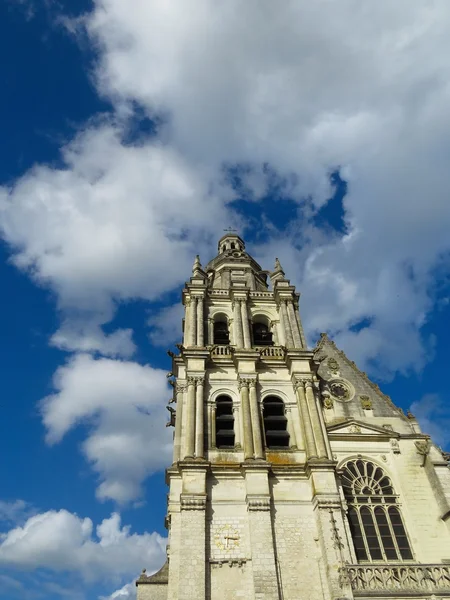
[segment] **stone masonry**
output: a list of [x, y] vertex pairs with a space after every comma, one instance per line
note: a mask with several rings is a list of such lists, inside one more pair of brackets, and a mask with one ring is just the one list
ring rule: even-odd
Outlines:
[[278, 260], [269, 275], [245, 250], [243, 239], [229, 232], [219, 240], [217, 256], [204, 268], [196, 257], [191, 277], [183, 292], [185, 315], [179, 353], [172, 355], [174, 445], [173, 463], [167, 470], [169, 489], [167, 521], [169, 536], [167, 563], [154, 576], [143, 572], [136, 583], [138, 600], [330, 600], [360, 598], [450, 598], [450, 475], [447, 456], [421, 430], [413, 415], [406, 415], [323, 334], [315, 349], [308, 351], [298, 310], [299, 295], [286, 277]]

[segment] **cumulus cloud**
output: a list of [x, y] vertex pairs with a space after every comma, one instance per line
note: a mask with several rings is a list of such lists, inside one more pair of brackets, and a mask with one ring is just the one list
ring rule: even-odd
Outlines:
[[136, 586], [134, 582], [127, 584], [122, 587], [114, 592], [110, 595], [106, 597], [102, 596], [99, 600], [135, 600], [137, 596], [136, 590]]
[[69, 572], [76, 573], [87, 582], [102, 581], [117, 581], [124, 577], [135, 575], [139, 565], [148, 566], [150, 570], [155, 571], [163, 564], [165, 556], [165, 539], [155, 532], [139, 534], [132, 533], [129, 526], [121, 526], [120, 514], [115, 513], [105, 519], [95, 528], [91, 519], [83, 518], [64, 510], [41, 513], [29, 518], [23, 526], [14, 528], [0, 535], [0, 564], [11, 568], [32, 570], [47, 569], [53, 572]]
[[171, 433], [165, 426], [167, 419], [165, 406], [168, 395], [167, 382], [164, 371], [130, 362], [105, 358], [95, 359], [85, 353], [73, 357], [56, 371], [53, 380], [55, 393], [45, 398], [41, 403], [42, 418], [47, 431], [46, 441], [51, 444], [58, 443], [71, 428], [85, 424], [86, 437], [82, 445], [83, 453], [101, 480], [96, 494], [100, 500], [113, 499], [121, 504], [139, 497], [143, 480], [152, 473], [170, 463]]
[[57, 293], [58, 305], [67, 320], [62, 329], [53, 338], [53, 344], [69, 350], [90, 350], [128, 356], [135, 350], [129, 331], [121, 331], [105, 336], [99, 327], [112, 319], [118, 302], [139, 298], [151, 300], [184, 280], [192, 265], [192, 257], [198, 250], [197, 243], [209, 247], [208, 239], [199, 242], [199, 237], [214, 226], [214, 219], [224, 215], [225, 208], [211, 191], [210, 183], [198, 171], [194, 171], [176, 151], [157, 142], [134, 146], [122, 143], [120, 129], [111, 123], [86, 129], [62, 150], [65, 167], [57, 170], [41, 165], [28, 172], [9, 189], [0, 188], [0, 231], [13, 250], [13, 261], [19, 267], [28, 271], [38, 283], [50, 286]]
[[149, 318], [148, 323], [150, 327], [150, 339], [155, 345], [168, 347], [174, 343], [182, 341], [182, 321], [184, 314], [184, 308], [180, 301], [175, 304], [167, 307], [163, 309]]
[[[182, 0], [136, 1], [131, 12], [121, 0], [95, 0], [91, 11], [71, 27], [82, 27], [97, 50], [96, 82], [99, 92], [113, 102], [117, 112], [114, 123], [93, 125], [63, 149], [64, 169], [37, 167], [18, 180], [11, 190], [2, 190], [0, 220], [2, 235], [14, 250], [14, 262], [56, 291], [60, 307], [76, 320], [78, 311], [96, 314], [91, 329], [74, 328], [56, 336], [53, 342], [68, 349], [92, 349], [112, 355], [130, 356], [133, 341], [122, 332], [120, 340], [102, 338], [100, 326], [111, 320], [117, 303], [133, 298], [155, 299], [185, 279], [196, 251], [213, 254], [210, 233], [232, 217], [225, 207], [233, 195], [223, 182], [225, 166], [246, 165], [244, 186], [254, 200], [267, 193], [267, 164], [284, 185], [283, 194], [308, 205], [308, 217], [293, 223], [287, 241], [270, 229], [274, 246], [284, 245], [286, 270], [303, 291], [303, 316], [311, 337], [326, 328], [363, 368], [386, 373], [423, 367], [431, 345], [419, 333], [434, 303], [431, 274], [438, 261], [447, 261], [449, 248], [448, 167], [449, 88], [446, 56], [449, 52], [450, 5], [444, 0], [431, 3], [382, 0], [369, 6], [353, 0], [339, 2], [286, 0], [280, 7], [269, 0], [219, 3], [199, 0], [194, 9]], [[343, 206], [346, 234], [321, 236], [311, 219], [333, 193], [329, 175], [338, 169], [349, 185]], [[123, 124], [136, 107], [158, 123], [158, 136], [133, 145], [123, 142]]]

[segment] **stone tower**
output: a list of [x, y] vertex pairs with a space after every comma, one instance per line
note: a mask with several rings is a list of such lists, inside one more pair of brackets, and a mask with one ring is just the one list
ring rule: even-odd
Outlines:
[[299, 296], [276, 259], [274, 272], [264, 271], [246, 251], [242, 238], [228, 232], [218, 243], [218, 255], [203, 269], [198, 256], [194, 262], [192, 276], [182, 293], [185, 310], [183, 341], [173, 359], [173, 404], [176, 408], [173, 463], [166, 473], [169, 486], [167, 525], [169, 532], [168, 561], [157, 574], [138, 578], [138, 600], [331, 600], [346, 598], [417, 598], [450, 597], [450, 475], [447, 458], [420, 429], [413, 415], [405, 416], [324, 334], [313, 351], [307, 349], [298, 310]]

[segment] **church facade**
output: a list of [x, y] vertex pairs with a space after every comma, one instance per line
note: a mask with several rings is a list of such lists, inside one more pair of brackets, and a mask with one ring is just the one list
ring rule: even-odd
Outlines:
[[420, 429], [415, 417], [403, 413], [323, 334], [314, 351], [307, 349], [298, 309], [299, 295], [286, 277], [278, 259], [273, 272], [264, 271], [246, 251], [242, 238], [229, 232], [219, 241], [218, 254], [204, 269], [196, 258], [191, 278], [182, 293], [185, 312], [183, 339], [178, 355], [172, 354], [171, 381], [174, 393], [169, 406], [174, 432], [173, 464], [166, 470], [169, 488], [167, 520], [169, 539], [166, 564], [154, 576], [143, 573], [136, 582], [138, 600], [315, 600], [450, 597], [450, 473], [447, 456]]

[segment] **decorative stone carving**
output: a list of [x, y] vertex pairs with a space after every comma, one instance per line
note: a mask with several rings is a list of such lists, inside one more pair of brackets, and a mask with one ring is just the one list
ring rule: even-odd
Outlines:
[[331, 393], [334, 398], [339, 401], [347, 401], [351, 399], [352, 394], [350, 388], [347, 383], [342, 380], [335, 381], [329, 382], [328, 386]]
[[391, 439], [390, 442], [391, 448], [394, 454], [399, 454], [401, 453], [399, 444], [397, 440], [395, 439]]
[[334, 358], [330, 357], [327, 362], [327, 365], [329, 369], [333, 374], [337, 374], [339, 371], [339, 365], [337, 361]]
[[372, 402], [369, 396], [365, 395], [361, 395], [360, 397], [361, 405], [364, 410], [371, 410], [372, 408]]
[[181, 510], [206, 510], [206, 496], [189, 496], [181, 495]]
[[270, 511], [270, 500], [269, 496], [261, 496], [253, 495], [251, 496], [247, 496], [247, 506], [249, 511]]
[[256, 377], [243, 377], [239, 376], [238, 379], [238, 389], [240, 390], [244, 387], [255, 387], [256, 385]]
[[331, 396], [323, 394], [323, 403], [324, 407], [328, 410], [332, 409], [334, 405], [334, 402]]
[[361, 433], [361, 427], [358, 425], [354, 424], [349, 427], [351, 433]]
[[166, 427], [175, 427], [176, 417], [176, 410], [170, 406], [168, 406], [166, 407], [170, 414], [170, 419], [168, 423], [166, 423]]

